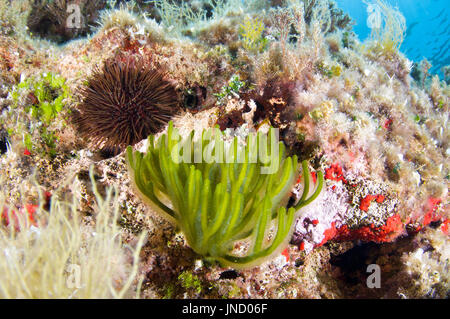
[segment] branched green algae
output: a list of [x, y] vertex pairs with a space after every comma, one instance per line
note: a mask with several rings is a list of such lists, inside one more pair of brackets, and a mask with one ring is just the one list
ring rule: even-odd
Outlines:
[[193, 132], [181, 140], [171, 121], [167, 132], [156, 141], [154, 136], [150, 136], [148, 149], [146, 154], [127, 148], [127, 160], [130, 173], [137, 190], [150, 206], [173, 222], [182, 230], [190, 247], [199, 254], [209, 259], [239, 268], [248, 267], [258, 264], [284, 247], [289, 239], [297, 211], [312, 202], [320, 193], [323, 183], [322, 171], [317, 173], [317, 185], [314, 192], [310, 192], [309, 172], [307, 162], [302, 161], [303, 177], [303, 194], [293, 207], [285, 208], [298, 174], [298, 156], [286, 157], [284, 144], [276, 139], [275, 129], [271, 128], [268, 134], [258, 133], [250, 133], [246, 138], [245, 146], [240, 144], [236, 136], [231, 143], [224, 141], [221, 130], [217, 129], [203, 131], [200, 139], [195, 139]]

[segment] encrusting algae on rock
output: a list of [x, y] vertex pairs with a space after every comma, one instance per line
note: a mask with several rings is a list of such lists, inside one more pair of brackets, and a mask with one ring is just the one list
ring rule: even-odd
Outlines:
[[[20, 256], [34, 258], [37, 248], [28, 244], [37, 236], [53, 236], [57, 230], [80, 239], [64, 259], [58, 259], [53, 266], [64, 270], [97, 250], [117, 263], [102, 274], [88, 262], [86, 284], [99, 278], [111, 288], [70, 295], [64, 287], [48, 296], [41, 290], [27, 290], [46, 268], [29, 261], [34, 275], [0, 279], [0, 297], [25, 297], [258, 298], [447, 298], [449, 287], [448, 256], [449, 116], [450, 93], [449, 84], [431, 73], [428, 61], [416, 65], [399, 51], [406, 29], [404, 15], [386, 1], [378, 0], [366, 4], [380, 10], [381, 24], [364, 43], [352, 32], [352, 20], [332, 0], [256, 1], [180, 1], [79, 1], [80, 29], [69, 29], [63, 24], [73, 11], [59, 10], [70, 4], [66, 1], [0, 0], [0, 181], [2, 252], [22, 251]], [[275, 155], [281, 169], [270, 176], [255, 172], [267, 163], [249, 162], [249, 136], [270, 136], [276, 129], [280, 152]], [[221, 151], [243, 150], [243, 162], [195, 162], [195, 153], [215, 155]], [[381, 266], [387, 282], [379, 289], [371, 290], [364, 284], [368, 262]], [[174, 155], [171, 137], [175, 130], [193, 148]], [[100, 248], [88, 241], [94, 231], [104, 239]], [[208, 145], [208, 132], [220, 132], [220, 139]], [[358, 269], [347, 268], [347, 258], [357, 258]], [[177, 156], [186, 156], [192, 163], [172, 163]], [[11, 289], [19, 284], [13, 280], [25, 280], [24, 290]], [[49, 219], [53, 217], [71, 226], [66, 229]], [[6, 274], [7, 265], [0, 262], [0, 274]]]

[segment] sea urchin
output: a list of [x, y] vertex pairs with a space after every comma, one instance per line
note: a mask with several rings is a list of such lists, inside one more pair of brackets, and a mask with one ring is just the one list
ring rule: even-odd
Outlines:
[[83, 99], [74, 115], [74, 122], [82, 136], [91, 140], [93, 144], [107, 149], [122, 150], [128, 145], [132, 145], [157, 132], [164, 126], [179, 109], [179, 101], [173, 84], [165, 79], [165, 74], [157, 69], [147, 68], [142, 58], [126, 57], [106, 59], [102, 68], [96, 68], [91, 76], [87, 81], [87, 85], [80, 90]]

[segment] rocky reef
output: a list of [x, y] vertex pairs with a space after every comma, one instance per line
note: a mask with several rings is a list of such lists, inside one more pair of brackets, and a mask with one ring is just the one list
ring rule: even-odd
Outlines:
[[[62, 274], [68, 265], [80, 265], [85, 285], [72, 295], [66, 284], [55, 288], [50, 297], [233, 298], [449, 298], [449, 210], [448, 203], [450, 139], [449, 124], [450, 86], [436, 75], [429, 74], [429, 61], [410, 61], [399, 51], [406, 27], [401, 13], [381, 0], [375, 0], [383, 11], [384, 28], [375, 30], [370, 38], [362, 42], [352, 31], [352, 20], [331, 1], [300, 0], [290, 1], [223, 1], [75, 1], [73, 11], [64, 10], [69, 1], [0, 0], [0, 235], [0, 251], [16, 262], [22, 257], [30, 263], [19, 270], [31, 275], [14, 277], [7, 274], [8, 263], [0, 262], [0, 297], [48, 297], [48, 286], [29, 290], [53, 261], [32, 262], [37, 248], [30, 244], [35, 236], [50, 237], [48, 251], [57, 249], [56, 231], [67, 239], [67, 258], [55, 260]], [[169, 131], [169, 120], [182, 136], [216, 127], [233, 137], [276, 128], [287, 155], [307, 164], [308, 169], [297, 172], [283, 205], [289, 208], [304, 194], [306, 170], [311, 169], [311, 184], [316, 186], [320, 171], [323, 175], [323, 187], [318, 197], [297, 211], [284, 248], [250, 268], [236, 269], [205, 258], [190, 247], [184, 233], [137, 194], [126, 161], [125, 146], [145, 152], [150, 142], [149, 133], [159, 138]], [[379, 289], [367, 287], [368, 265], [380, 266], [381, 282]], [[101, 256], [114, 262], [103, 274], [94, 268]], [[99, 281], [108, 289], [86, 289]], [[96, 246], [93, 233], [106, 239]], [[87, 262], [94, 253], [97, 259]]]

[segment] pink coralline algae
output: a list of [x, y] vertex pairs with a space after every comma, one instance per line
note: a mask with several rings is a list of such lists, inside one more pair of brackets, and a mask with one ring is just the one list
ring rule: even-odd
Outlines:
[[35, 216], [36, 210], [38, 207], [37, 205], [27, 204], [23, 207], [20, 207], [17, 211], [13, 210], [9, 210], [9, 207], [4, 207], [1, 215], [1, 219], [2, 223], [6, 226], [12, 225], [16, 231], [20, 231], [20, 219], [26, 217], [25, 225], [32, 225], [36, 226], [36, 221]]
[[[443, 217], [439, 210], [442, 200], [430, 197], [425, 206], [425, 214], [421, 214], [421, 220], [403, 219], [398, 211], [396, 204], [398, 202], [393, 195], [388, 193], [387, 189], [373, 182], [367, 181], [361, 178], [357, 179], [346, 177], [343, 169], [337, 162], [325, 169], [326, 187], [318, 200], [306, 210], [300, 214], [293, 237], [292, 243], [298, 245], [299, 249], [309, 251], [330, 241], [352, 241], [357, 240], [380, 243], [391, 242], [402, 235], [407, 234], [407, 229], [417, 231], [433, 222], [440, 221]], [[448, 235], [448, 218], [442, 221], [441, 230]]]
[[360, 240], [368, 242], [370, 241], [378, 243], [387, 242], [391, 242], [404, 232], [404, 226], [399, 215], [397, 214], [387, 218], [385, 226], [376, 227], [372, 224], [369, 226], [365, 226], [355, 229], [351, 229], [346, 225], [337, 228], [332, 224], [333, 228], [327, 229], [324, 233], [324, 238], [321, 243], [316, 246], [321, 246], [330, 240], [341, 241], [345, 241]]
[[449, 235], [448, 228], [448, 224], [450, 220], [450, 219], [446, 219], [442, 222], [441, 227], [441, 229], [444, 234], [448, 236]]
[[341, 181], [346, 184], [347, 182], [344, 177], [343, 175], [342, 168], [338, 165], [340, 164], [332, 164], [331, 167], [327, 168], [325, 172], [325, 179], [327, 179], [337, 181]]
[[436, 213], [438, 206], [442, 203], [441, 199], [437, 198], [429, 197], [427, 205], [428, 209], [423, 219], [423, 226], [425, 226], [429, 225], [432, 221], [436, 221], [440, 219], [441, 217], [440, 215]]
[[[22, 225], [27, 227], [32, 226], [38, 226], [37, 211], [39, 206], [35, 204], [25, 204], [17, 209], [13, 209], [4, 204], [3, 208], [0, 211], [0, 223], [6, 226], [13, 226], [16, 231], [20, 231]], [[49, 211], [50, 207], [51, 193], [45, 190], [44, 195], [44, 203], [43, 208]]]
[[375, 200], [377, 203], [381, 203], [384, 201], [385, 197], [385, 196], [380, 194], [378, 195], [368, 195], [361, 199], [360, 205], [359, 208], [364, 211], [367, 212], [369, 208], [371, 201]]

